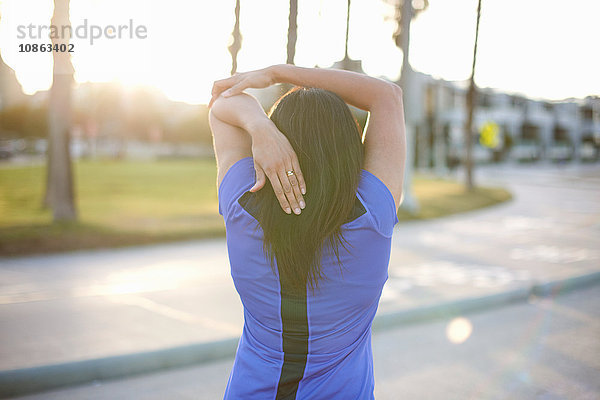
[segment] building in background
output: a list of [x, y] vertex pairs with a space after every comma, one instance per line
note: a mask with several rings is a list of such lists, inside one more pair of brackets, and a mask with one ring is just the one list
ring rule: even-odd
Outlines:
[[[474, 119], [475, 135], [474, 158], [476, 162], [527, 161], [547, 160], [552, 161], [597, 161], [600, 153], [600, 97], [592, 96], [582, 99], [568, 99], [561, 101], [550, 101], [534, 99], [490, 89], [479, 89]], [[417, 127], [417, 139], [415, 147], [415, 165], [420, 168], [432, 168], [439, 172], [460, 164], [464, 152], [463, 133], [466, 116], [466, 82], [452, 82], [436, 79], [425, 74], [415, 73], [415, 84], [419, 87], [421, 110]]]

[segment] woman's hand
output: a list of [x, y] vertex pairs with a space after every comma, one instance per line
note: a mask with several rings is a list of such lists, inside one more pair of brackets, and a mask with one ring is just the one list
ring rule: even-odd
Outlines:
[[271, 68], [266, 68], [258, 70], [243, 73], [239, 73], [228, 78], [220, 80], [214, 82], [212, 92], [212, 97], [209, 103], [209, 109], [213, 103], [221, 94], [225, 97], [229, 97], [240, 93], [247, 88], [266, 88], [276, 83]]
[[289, 214], [293, 211], [297, 215], [305, 208], [305, 202], [302, 195], [306, 193], [306, 187], [295, 152], [287, 139], [268, 118], [263, 121], [248, 128], [249, 132], [252, 137], [252, 151], [256, 175], [256, 183], [249, 191], [255, 192], [261, 189], [265, 183], [265, 176], [269, 178], [276, 196], [283, 210]]

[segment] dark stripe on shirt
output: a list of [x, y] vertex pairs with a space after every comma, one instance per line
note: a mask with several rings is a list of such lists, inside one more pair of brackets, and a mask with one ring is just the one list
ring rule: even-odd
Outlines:
[[309, 331], [308, 330], [307, 305], [306, 290], [301, 293], [293, 292], [288, 288], [283, 279], [280, 279], [281, 289], [281, 307], [283, 348], [284, 354], [284, 358], [277, 390], [276, 400], [280, 400], [295, 399], [299, 384], [303, 376], [307, 360]]

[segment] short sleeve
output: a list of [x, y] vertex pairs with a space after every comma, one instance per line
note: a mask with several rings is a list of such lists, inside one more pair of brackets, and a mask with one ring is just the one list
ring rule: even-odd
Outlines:
[[253, 161], [252, 157], [246, 157], [238, 161], [229, 168], [219, 187], [218, 192], [219, 213], [227, 220], [228, 216], [231, 211], [232, 207], [242, 195], [250, 189], [255, 184], [255, 173]]
[[380, 234], [386, 237], [391, 237], [393, 233], [393, 228], [398, 221], [397, 212], [394, 199], [390, 191], [382, 181], [374, 175], [366, 170], [362, 170], [358, 190], [358, 192], [370, 214], [377, 230]]

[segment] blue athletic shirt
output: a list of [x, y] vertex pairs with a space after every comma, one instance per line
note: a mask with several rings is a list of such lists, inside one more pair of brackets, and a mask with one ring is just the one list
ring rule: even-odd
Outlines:
[[377, 177], [365, 170], [361, 171], [357, 194], [358, 217], [342, 226], [343, 234], [349, 245], [347, 250], [340, 246], [339, 253], [342, 266], [341, 270], [332, 251], [323, 251], [322, 270], [326, 278], [319, 281], [319, 287], [314, 293], [308, 288], [304, 298], [290, 296], [280, 283], [276, 268], [274, 273], [263, 251], [263, 235], [257, 220], [242, 205], [242, 197], [256, 183], [252, 157], [238, 160], [228, 171], [219, 188], [219, 212], [224, 217], [232, 278], [243, 305], [244, 324], [235, 359], [223, 399], [374, 399], [374, 381], [371, 342], [371, 325], [377, 309], [382, 289], [387, 279], [393, 227], [398, 222], [394, 200], [389, 190]]

